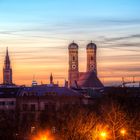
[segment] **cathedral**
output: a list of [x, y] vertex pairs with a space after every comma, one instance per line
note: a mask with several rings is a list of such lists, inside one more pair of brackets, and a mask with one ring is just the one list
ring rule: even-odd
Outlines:
[[86, 72], [79, 72], [79, 66], [78, 55], [78, 51], [79, 45], [74, 42], [73, 42], [68, 46], [69, 54], [69, 64], [68, 79], [69, 87], [74, 87], [91, 88], [99, 88], [103, 87], [103, 85], [99, 79], [97, 75], [97, 68], [96, 55], [97, 47], [95, 43], [89, 43], [86, 48], [87, 56], [87, 68]]
[[12, 78], [12, 69], [10, 65], [10, 60], [8, 50], [8, 49], [7, 47], [6, 54], [4, 63], [3, 74], [3, 84], [6, 85], [13, 85]]

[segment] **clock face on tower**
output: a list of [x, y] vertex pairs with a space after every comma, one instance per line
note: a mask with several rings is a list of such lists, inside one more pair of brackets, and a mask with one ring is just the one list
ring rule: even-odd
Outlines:
[[76, 65], [74, 63], [72, 66], [73, 71], [74, 70], [76, 69]]
[[94, 67], [93, 64], [90, 64], [90, 68], [93, 68]]

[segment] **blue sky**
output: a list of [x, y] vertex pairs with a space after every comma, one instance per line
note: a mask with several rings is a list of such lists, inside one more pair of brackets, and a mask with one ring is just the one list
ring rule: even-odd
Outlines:
[[[4, 54], [6, 46], [8, 46], [11, 53], [11, 57], [15, 73], [15, 80], [18, 84], [22, 82], [18, 79], [23, 79], [25, 83], [29, 84], [32, 79], [32, 70], [36, 68], [34, 72], [39, 81], [48, 79], [48, 74], [52, 72], [56, 73], [56, 79], [62, 82], [67, 76], [67, 71], [68, 67], [64, 68], [61, 67], [62, 66], [67, 64], [67, 45], [73, 40], [79, 44], [80, 48], [80, 70], [84, 72], [86, 63], [85, 46], [91, 39], [98, 45], [98, 64], [99, 76], [104, 79], [108, 83], [113, 77], [115, 82], [119, 80], [121, 76], [128, 77], [134, 76], [140, 77], [140, 27], [140, 0], [0, 0], [0, 42], [1, 54], [0, 58], [1, 60], [0, 67], [4, 66], [3, 65]], [[22, 69], [29, 72], [27, 75], [25, 74], [21, 77]], [[57, 66], [59, 64], [61, 68], [59, 70]], [[46, 79], [44, 79], [44, 75], [46, 75]], [[36, 65], [38, 61], [38, 67]], [[2, 81], [2, 75], [0, 78]]]
[[[27, 22], [34, 21], [38, 21], [38, 22], [42, 20], [48, 22], [59, 21], [63, 20], [64, 21], [69, 21], [76, 18], [80, 19], [87, 18], [105, 18], [109, 19], [109, 18], [125, 20], [139, 19], [138, 13], [140, 12], [140, 7], [139, 9], [140, 1], [138, 0], [1, 0], [0, 3], [0, 7], [1, 19], [5, 21], [9, 21], [18, 22], [22, 21]], [[58, 18], [60, 19], [55, 19]]]

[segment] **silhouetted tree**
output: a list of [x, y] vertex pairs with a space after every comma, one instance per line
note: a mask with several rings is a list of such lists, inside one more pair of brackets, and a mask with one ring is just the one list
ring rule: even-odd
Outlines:
[[113, 101], [108, 104], [108, 102], [106, 105], [102, 105], [101, 107], [103, 119], [102, 119], [104, 123], [108, 126], [110, 132], [111, 140], [117, 140], [120, 136], [121, 138], [120, 131], [123, 128], [127, 130], [128, 132], [129, 130], [129, 126], [127, 125], [131, 122], [130, 121], [129, 117], [117, 103], [114, 103]]

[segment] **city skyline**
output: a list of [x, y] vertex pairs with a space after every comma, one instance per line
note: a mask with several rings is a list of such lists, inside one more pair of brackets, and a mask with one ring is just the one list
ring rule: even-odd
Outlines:
[[2, 84], [2, 71], [6, 47], [8, 46], [13, 70], [13, 82], [17, 84], [25, 84], [30, 85], [34, 74], [38, 82], [48, 83], [50, 74], [53, 73], [55, 82], [59, 81], [63, 85], [64, 80], [68, 78], [68, 46], [74, 39], [79, 45], [79, 66], [81, 71], [86, 71], [86, 46], [91, 40], [97, 44], [98, 51], [97, 56], [98, 75], [100, 79], [106, 83], [121, 82], [121, 77], [131, 77], [136, 76], [138, 81], [140, 78], [140, 29], [140, 18], [138, 14], [140, 11], [139, 7], [140, 1], [136, 0], [113, 1], [109, 0], [105, 2], [102, 0], [87, 1], [83, 0], [79, 2], [79, 0], [75, 1], [63, 1], [65, 0], [57, 1], [44, 0], [38, 1], [21, 1], [11, 0], [13, 1], [5, 0], [6, 1], [1, 0], [0, 3], [0, 54], [0, 81]]

